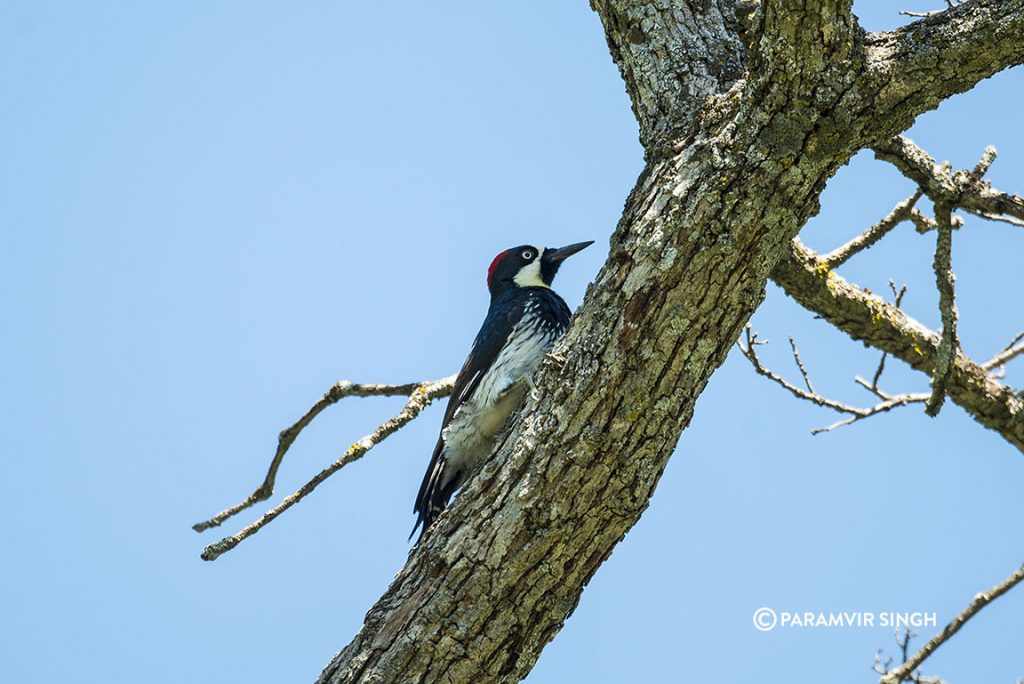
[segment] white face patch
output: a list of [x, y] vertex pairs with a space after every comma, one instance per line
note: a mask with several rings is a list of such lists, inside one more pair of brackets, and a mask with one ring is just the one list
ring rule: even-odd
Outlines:
[[544, 252], [544, 248], [532, 248], [536, 251], [536, 256], [532, 262], [520, 269], [513, 279], [515, 283], [521, 287], [550, 287], [543, 280], [540, 273], [541, 261]]

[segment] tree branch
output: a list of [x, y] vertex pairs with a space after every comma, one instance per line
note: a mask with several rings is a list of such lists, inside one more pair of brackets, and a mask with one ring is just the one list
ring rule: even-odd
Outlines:
[[[941, 341], [940, 336], [892, 305], [887, 304], [878, 297], [848, 282], [822, 262], [813, 251], [794, 239], [789, 253], [778, 264], [772, 275], [773, 280], [801, 305], [824, 318], [854, 339], [859, 340], [900, 359], [916, 369], [931, 375], [936, 368], [937, 354]], [[996, 431], [1015, 447], [1024, 452], [1024, 398], [1017, 391], [998, 382], [980, 365], [958, 352], [946, 386], [947, 395], [981, 424]]]
[[1010, 361], [1024, 354], [1024, 344], [1017, 345], [1024, 337], [1024, 331], [1020, 331], [1015, 337], [1001, 352], [980, 366], [989, 371], [1003, 366]]
[[[883, 351], [877, 368], [873, 376], [871, 383], [861, 382], [861, 384], [874, 393], [879, 394], [878, 385], [885, 368], [885, 364], [888, 354]], [[907, 290], [906, 283], [898, 291], [894, 282], [891, 278], [888, 282], [894, 296], [894, 305], [898, 310], [901, 306], [902, 300]]]
[[[1015, 357], [1016, 338], [1000, 355], [979, 366], [962, 354], [959, 348], [954, 291], [954, 276], [951, 266], [952, 232], [963, 223], [951, 214], [954, 208], [965, 206], [984, 211], [987, 218], [999, 218], [989, 212], [1021, 210], [1020, 198], [996, 191], [982, 179], [996, 158], [996, 150], [991, 146], [986, 148], [974, 169], [954, 172], [948, 163], [937, 165], [931, 157], [907, 138], [898, 136], [875, 149], [878, 156], [892, 163], [920, 187], [915, 196], [900, 205], [888, 216], [865, 233], [824, 257], [819, 257], [795, 240], [793, 246], [794, 264], [807, 257], [817, 261], [817, 275], [825, 277], [828, 294], [835, 295], [841, 291], [840, 284], [847, 284], [830, 270], [861, 249], [864, 244], [880, 240], [903, 217], [913, 221], [921, 233], [937, 229], [937, 239], [933, 266], [939, 295], [939, 306], [943, 327], [933, 356], [929, 358], [932, 392], [926, 405], [926, 413], [936, 416], [944, 400], [950, 381], [962, 358], [976, 367], [975, 380], [996, 381], [989, 371]], [[935, 220], [916, 215], [913, 203], [922, 193], [927, 194], [935, 205]], [[1010, 389], [1005, 398], [1007, 414], [1011, 417], [1017, 414], [1021, 398]], [[815, 306], [800, 298], [791, 288], [800, 286], [779, 282], [788, 292], [806, 306], [821, 313]], [[873, 383], [863, 385], [877, 394], [877, 381], [884, 367], [885, 348]], [[784, 259], [774, 275], [799, 273]], [[850, 329], [866, 327], [864, 319], [851, 326], [851, 321], [844, 319], [841, 328], [853, 335]], [[901, 313], [899, 306], [905, 289], [898, 293], [890, 280], [896, 300], [895, 310]], [[827, 307], [834, 305], [820, 293], [815, 304]], [[871, 293], [859, 293], [865, 302], [870, 302]], [[923, 355], [918, 344], [914, 350]], [[877, 305], [886, 306], [879, 299]], [[876, 315], [877, 323], [883, 318]], [[977, 414], [965, 405], [968, 411]]]
[[914, 182], [935, 202], [963, 209], [981, 217], [992, 220], [1003, 214], [1024, 220], [1024, 197], [999, 191], [981, 178], [995, 158], [995, 149], [988, 147], [974, 170], [952, 172], [947, 165], [936, 164], [934, 159], [911, 140], [903, 136], [897, 136], [873, 149], [877, 158], [893, 164], [901, 173]]
[[910, 678], [913, 671], [954, 635], [975, 615], [984, 607], [1004, 594], [1024, 580], [1024, 566], [1023, 565], [1003, 581], [990, 589], [975, 596], [968, 607], [954, 618], [943, 630], [929, 641], [918, 651], [907, 659], [899, 666], [883, 675], [880, 680], [880, 684], [898, 684]]
[[751, 327], [749, 322], [745, 328], [746, 346], [737, 341], [738, 347], [757, 373], [771, 380], [785, 389], [798, 398], [848, 415], [848, 417], [825, 427], [811, 430], [812, 435], [828, 432], [840, 427], [913, 403], [924, 403], [930, 395], [926, 393], [909, 393], [893, 396], [884, 393], [875, 386], [869, 386], [863, 379], [857, 378], [858, 382], [883, 400], [879, 403], [869, 408], [860, 408], [827, 398], [814, 390], [805, 367], [796, 348], [794, 340], [790, 336], [790, 342], [795, 362], [803, 377], [807, 389], [803, 390], [763, 366], [756, 352], [756, 346], [767, 343], [751, 333]]
[[[454, 381], [454, 376], [413, 386], [408, 401], [398, 414], [381, 424], [371, 433], [351, 445], [345, 454], [256, 521], [237, 533], [207, 546], [201, 554], [203, 560], [212, 561], [257, 532], [282, 513], [310, 493], [325, 480], [346, 465], [359, 459], [368, 451], [391, 434], [418, 416], [421, 411], [435, 399], [450, 394]], [[331, 402], [324, 403], [319, 409], [316, 408], [328, 398], [326, 396], [305, 415], [314, 415]], [[292, 435], [292, 440], [313, 417], [309, 417]], [[392, 388], [396, 386], [368, 386], [382, 388]], [[393, 393], [391, 389], [381, 389], [380, 391]], [[275, 457], [275, 463], [281, 462]], [[277, 468], [272, 464], [272, 471]]]
[[942, 324], [941, 340], [935, 358], [934, 369], [932, 375], [932, 392], [924, 411], [931, 416], [937, 415], [945, 399], [946, 391], [960, 347], [957, 331], [957, 313], [955, 302], [954, 275], [951, 264], [952, 236], [953, 229], [950, 205], [941, 203], [935, 205], [935, 215], [938, 226], [936, 247], [933, 266], [939, 297], [939, 307]]
[[277, 473], [286, 453], [301, 431], [310, 424], [315, 417], [327, 407], [347, 397], [396, 396], [409, 396], [419, 388], [428, 384], [426, 382], [397, 385], [377, 384], [359, 384], [348, 381], [340, 381], [333, 385], [298, 421], [279, 433], [277, 450], [271, 462], [264, 480], [246, 499], [220, 512], [211, 518], [193, 525], [193, 529], [198, 533], [220, 525], [229, 518], [254, 505], [269, 498], [273, 493]]
[[864, 232], [838, 248], [821, 257], [822, 261], [830, 268], [835, 268], [862, 251], [870, 248], [900, 223], [910, 219], [915, 204], [923, 193], [919, 190], [912, 196], [896, 205], [888, 215]]
[[1004, 69], [1024, 62], [1024, 42], [1020, 38], [1024, 33], [1024, 0], [970, 0], [943, 12], [924, 18], [892, 31], [867, 34], [864, 41], [867, 75], [876, 93], [874, 106], [869, 115], [891, 118], [896, 124], [896, 131], [906, 129], [917, 115], [934, 108], [943, 100], [955, 94], [967, 91], [980, 81]]

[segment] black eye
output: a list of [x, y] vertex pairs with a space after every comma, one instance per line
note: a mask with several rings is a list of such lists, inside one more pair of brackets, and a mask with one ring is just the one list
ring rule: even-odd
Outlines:
[[534, 253], [530, 250], [524, 250], [521, 254], [522, 258], [525, 260], [530, 260], [534, 257]]

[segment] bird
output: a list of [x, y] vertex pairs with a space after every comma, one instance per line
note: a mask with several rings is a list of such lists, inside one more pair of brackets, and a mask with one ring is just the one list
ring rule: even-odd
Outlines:
[[564, 260], [591, 245], [594, 241], [585, 241], [554, 249], [525, 245], [502, 251], [491, 262], [487, 275], [490, 303], [486, 316], [461, 369], [456, 377], [443, 419], [438, 439], [415, 501], [414, 512], [418, 517], [409, 539], [420, 529], [419, 541], [444, 509], [454, 493], [491, 451], [496, 435], [523, 400], [527, 386], [532, 387], [532, 375], [546, 354], [568, 327], [571, 311], [565, 302], [551, 287], [554, 278]]

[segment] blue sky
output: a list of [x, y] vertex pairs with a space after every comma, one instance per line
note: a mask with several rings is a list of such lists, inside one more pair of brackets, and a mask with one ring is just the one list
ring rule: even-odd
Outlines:
[[[556, 286], [574, 308], [603, 260], [605, 246], [642, 162], [635, 123], [597, 19], [584, 3], [208, 3], [0, 2], [0, 178], [3, 462], [0, 681], [159, 682], [310, 681], [352, 635], [407, 556], [412, 502], [441, 419], [438, 406], [215, 564], [197, 556], [218, 534], [195, 535], [190, 525], [246, 495], [262, 476], [277, 436], [336, 380], [395, 382], [441, 377], [458, 368], [486, 308], [485, 270], [494, 254], [513, 244], [598, 241], [563, 267]], [[755, 631], [750, 615], [762, 605], [781, 611], [935, 611], [941, 624], [1024, 561], [1020, 508], [1024, 469], [1022, 455], [949, 403], [936, 420], [911, 407], [823, 436], [808, 434], [835, 416], [784, 395], [734, 355], [713, 378], [646, 514], [586, 589], [578, 610], [527, 679], [532, 684], [585, 681], [871, 682], [874, 651], [895, 648], [887, 628]], [[954, 242], [962, 338], [979, 360], [1000, 349], [1024, 324], [1019, 288], [1024, 232], [970, 219]], [[922, 116], [910, 135], [937, 157], [972, 166], [987, 143], [1001, 151], [989, 177], [1002, 189], [1023, 190], [1024, 144], [1015, 121], [1024, 94], [1024, 72], [1016, 68]], [[793, 377], [785, 337], [794, 334], [819, 389], [852, 402], [869, 401], [851, 380], [872, 371], [879, 355], [846, 339], [771, 288], [753, 324], [770, 342], [763, 359]], [[985, 610], [925, 670], [958, 681], [1009, 682], [1023, 674], [1024, 593], [1019, 589]], [[804, 239], [821, 250], [839, 244], [886, 213], [912, 189], [888, 167], [861, 153], [832, 180]], [[938, 324], [930, 265], [933, 242], [905, 226], [841, 270], [853, 281], [882, 292], [889, 277], [910, 285], [905, 308], [928, 325]], [[282, 470], [275, 499], [289, 493], [401, 405], [400, 399], [352, 400], [327, 412], [300, 437]], [[856, 4], [867, 28], [888, 28], [902, 21], [888, 2]], [[928, 381], [893, 362], [882, 385], [891, 391], [922, 390]], [[260, 513], [255, 511], [221, 528], [228, 534]]]

